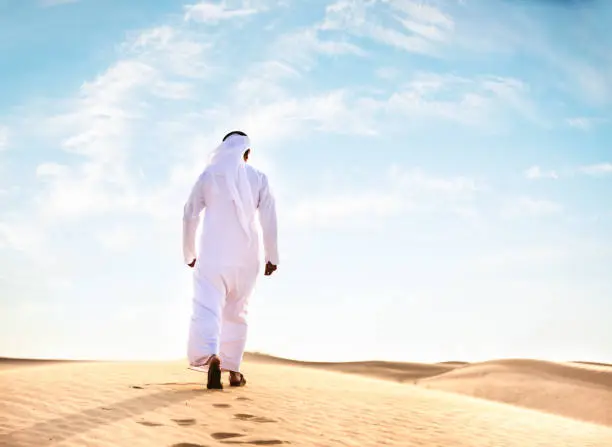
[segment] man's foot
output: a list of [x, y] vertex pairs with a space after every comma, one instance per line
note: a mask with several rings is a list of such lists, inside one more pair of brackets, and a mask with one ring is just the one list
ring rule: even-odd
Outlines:
[[245, 386], [246, 384], [246, 379], [245, 379], [243, 374], [239, 372], [231, 371], [230, 372], [230, 386], [234, 387], [238, 387]]
[[223, 389], [221, 381], [221, 370], [220, 366], [221, 362], [218, 356], [214, 355], [210, 357], [207, 363], [208, 365], [208, 378], [207, 389]]

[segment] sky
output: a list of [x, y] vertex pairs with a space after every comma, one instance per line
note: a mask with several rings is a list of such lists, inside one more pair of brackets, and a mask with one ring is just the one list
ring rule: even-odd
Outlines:
[[447, 0], [236, 0], [189, 2], [155, 0], [0, 0], [0, 356], [96, 359], [184, 359], [191, 306], [191, 270], [182, 263], [182, 207], [210, 152], [227, 132], [241, 128], [252, 140], [251, 164], [267, 173], [277, 201], [281, 264], [273, 277], [260, 277], [250, 305], [247, 349], [300, 360], [342, 361], [370, 359], [424, 362], [526, 358], [612, 362], [612, 52], [612, 5], [609, 1]]

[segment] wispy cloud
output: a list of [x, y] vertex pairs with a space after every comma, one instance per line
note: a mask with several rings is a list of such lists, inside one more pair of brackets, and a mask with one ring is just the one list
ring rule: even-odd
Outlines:
[[[156, 68], [159, 73], [168, 76], [176, 76], [194, 80], [206, 78], [215, 73], [214, 67], [210, 61], [209, 53], [213, 47], [213, 42], [197, 34], [186, 33], [183, 29], [164, 25], [157, 27], [143, 30], [125, 41], [121, 46], [124, 56], [141, 62]], [[160, 79], [159, 83], [164, 84]]]
[[572, 118], [567, 118], [566, 123], [571, 127], [586, 131], [593, 129], [596, 125], [602, 124], [608, 121], [604, 118], [590, 117], [576, 117]]
[[282, 85], [284, 81], [298, 81], [299, 71], [273, 60], [261, 65], [262, 71], [252, 70], [236, 85], [237, 100], [244, 104], [248, 97], [258, 104], [248, 120], [249, 126], [258, 128], [266, 122], [283, 124], [283, 128], [295, 132], [295, 125], [313, 130], [349, 134], [376, 135], [388, 129], [416, 128], [426, 122], [449, 121], [482, 129], [487, 132], [493, 132], [509, 124], [508, 115], [528, 119], [522, 111], [532, 107], [523, 84], [519, 80], [487, 77], [475, 79], [431, 73], [417, 73], [405, 79], [403, 84], [385, 97], [379, 93], [371, 94], [346, 88], [333, 90], [304, 97], [295, 94], [295, 84]]
[[535, 104], [528, 99], [528, 89], [524, 82], [513, 78], [491, 77], [482, 77], [470, 78], [432, 73], [419, 73], [402, 88], [392, 94], [386, 106], [394, 112], [413, 117], [434, 117], [454, 121], [466, 125], [486, 127], [492, 129], [502, 124], [509, 113], [541, 124]]
[[612, 173], [612, 163], [600, 163], [598, 164], [588, 165], [580, 167], [579, 170], [581, 172], [588, 175], [594, 176], [611, 175]]
[[[155, 122], [169, 123], [162, 134], [167, 137], [176, 133], [171, 127], [171, 121], [178, 120], [184, 125], [191, 125], [189, 120], [182, 121], [172, 113], [163, 113], [163, 107], [178, 101], [188, 101], [193, 96], [194, 88], [206, 80], [210, 73], [207, 57], [210, 44], [203, 44], [196, 38], [169, 26], [162, 26], [145, 30], [130, 38], [120, 46], [120, 58], [105, 71], [91, 81], [83, 83], [75, 97], [63, 103], [61, 111], [49, 117], [50, 138], [59, 138], [61, 148], [65, 151], [79, 156], [82, 162], [66, 166], [55, 163], [43, 163], [38, 166], [36, 174], [44, 186], [36, 201], [41, 223], [80, 219], [117, 212], [134, 213], [158, 213], [151, 202], [158, 193], [152, 192], [144, 185], [140, 168], [134, 165], [134, 160], [148, 152], [150, 156], [160, 143], [143, 144], [141, 140], [150, 138], [151, 128], [143, 134], [144, 128]], [[131, 142], [133, 138], [139, 138], [141, 143], [135, 146]]]
[[439, 176], [418, 168], [406, 169], [393, 164], [376, 182], [380, 187], [363, 190], [359, 188], [352, 192], [337, 193], [330, 191], [324, 194], [304, 199], [293, 206], [288, 214], [292, 222], [302, 225], [330, 228], [365, 227], [375, 225], [389, 218], [404, 214], [412, 214], [443, 213], [463, 219], [473, 220], [478, 213], [473, 205], [474, 199], [488, 188], [471, 178], [460, 176]]
[[[453, 19], [432, 5], [426, 5], [421, 2], [406, 0], [388, 2], [388, 6], [362, 0], [353, 1], [341, 0], [326, 8], [325, 18], [320, 27], [325, 30], [332, 30], [348, 32], [356, 36], [368, 37], [380, 43], [392, 46], [409, 52], [433, 55], [437, 53], [437, 45], [449, 38], [453, 31]], [[380, 21], [385, 21], [384, 26]]]
[[418, 168], [408, 169], [403, 169], [399, 166], [395, 165], [389, 169], [389, 176], [391, 180], [403, 190], [411, 193], [416, 192], [417, 194], [428, 193], [433, 193], [439, 197], [464, 198], [472, 197], [477, 193], [485, 191], [487, 189], [485, 185], [480, 184], [474, 179], [463, 176], [446, 177], [433, 175]]
[[558, 179], [559, 175], [556, 171], [552, 170], [546, 171], [542, 170], [539, 166], [535, 165], [537, 166], [532, 166], [525, 170], [524, 173], [525, 177], [531, 180], [548, 178], [549, 179]]
[[294, 64], [301, 69], [310, 69], [321, 55], [326, 56], [352, 55], [357, 56], [365, 56], [367, 53], [356, 45], [345, 40], [331, 39], [324, 40], [320, 36], [317, 28], [309, 28], [284, 35], [278, 40], [272, 49], [271, 53], [284, 60]]
[[532, 180], [551, 179], [558, 179], [566, 177], [571, 177], [579, 175], [596, 176], [612, 175], [612, 163], [607, 162], [598, 163], [589, 165], [585, 165], [559, 170], [544, 170], [536, 165], [529, 168], [524, 171], [525, 178]]
[[234, 8], [230, 8], [225, 0], [220, 2], [204, 1], [197, 4], [187, 5], [185, 7], [185, 20], [199, 22], [215, 24], [221, 21], [242, 17], [250, 16], [259, 12], [255, 7], [247, 7], [248, 2], [243, 2], [245, 6]]

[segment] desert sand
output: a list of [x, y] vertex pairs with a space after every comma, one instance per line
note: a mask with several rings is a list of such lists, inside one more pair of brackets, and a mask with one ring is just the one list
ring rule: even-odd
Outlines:
[[184, 362], [53, 362], [0, 360], [0, 446], [146, 446], [187, 447], [229, 445], [354, 446], [449, 446], [526, 447], [537, 446], [612, 447], [612, 366], [580, 363], [556, 363], [533, 360], [503, 360], [472, 364], [457, 362], [426, 364], [379, 362], [327, 363], [305, 363], [251, 354], [246, 359], [244, 370], [248, 383], [246, 387], [211, 391], [205, 389], [205, 374], [188, 370]]

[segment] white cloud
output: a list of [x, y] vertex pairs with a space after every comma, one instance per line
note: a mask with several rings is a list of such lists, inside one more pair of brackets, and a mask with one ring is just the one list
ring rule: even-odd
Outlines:
[[152, 67], [137, 60], [120, 60], [95, 79], [82, 85], [78, 97], [71, 102], [67, 111], [51, 118], [54, 129], [62, 136], [61, 146], [65, 151], [79, 155], [82, 162], [68, 167], [52, 163], [39, 164], [36, 174], [47, 183], [43, 194], [36, 199], [38, 210], [46, 222], [80, 218], [126, 208], [134, 204], [132, 175], [127, 167], [129, 138], [133, 131], [132, 124], [141, 120], [146, 112], [138, 95], [143, 91], [152, 91], [157, 85], [157, 71]]
[[559, 179], [563, 177], [569, 177], [578, 175], [601, 176], [612, 174], [612, 163], [605, 162], [588, 165], [580, 166], [562, 171], [551, 170], [545, 171], [538, 166], [533, 166], [525, 170], [524, 173], [525, 177], [532, 180], [541, 179]]
[[[265, 97], [251, 90], [252, 96], [245, 96], [246, 91], [236, 91], [235, 103], [228, 104], [227, 108], [223, 113], [223, 118], [218, 121], [236, 127], [248, 128], [260, 144], [270, 144], [281, 145], [283, 138], [296, 137], [308, 131], [371, 136], [377, 133], [374, 120], [377, 107], [372, 101], [354, 96], [349, 90], [334, 90], [303, 97], [292, 94], [290, 89], [279, 88], [278, 84], [267, 81], [263, 78], [250, 78], [246, 75], [249, 84], [258, 86], [261, 91], [274, 91], [274, 97]], [[250, 107], [243, 107], [252, 100], [257, 105]], [[237, 84], [244, 87], [244, 79]]]
[[[211, 45], [201, 43], [195, 38], [171, 27], [162, 26], [146, 30], [130, 38], [120, 47], [122, 57], [94, 79], [83, 84], [73, 99], [64, 102], [63, 110], [48, 119], [53, 136], [60, 136], [62, 149], [81, 157], [79, 163], [63, 166], [53, 163], [44, 163], [38, 166], [36, 174], [45, 183], [43, 191], [34, 202], [41, 219], [41, 226], [55, 222], [78, 219], [118, 212], [131, 213], [152, 213], [153, 209], [150, 204], [157, 192], [146, 191], [140, 168], [132, 165], [135, 159], [151, 151], [143, 142], [133, 146], [132, 137], [143, 141], [151, 130], [157, 113], [189, 126], [188, 121], [172, 114], [164, 113], [162, 102], [191, 99], [198, 84], [204, 81], [208, 73], [206, 55]], [[149, 143], [156, 147], [161, 143]]]
[[407, 115], [414, 119], [435, 118], [453, 121], [466, 125], [482, 127], [492, 131], [498, 126], [507, 125], [506, 115], [510, 113], [520, 117], [538, 121], [538, 116], [533, 105], [528, 101], [524, 82], [511, 78], [489, 77], [468, 78], [451, 75], [443, 75], [432, 73], [417, 73], [405, 86], [392, 94], [385, 106], [391, 114]]
[[524, 173], [525, 177], [532, 180], [539, 179], [546, 179], [544, 178], [553, 179], [559, 179], [559, 175], [555, 170], [548, 171], [544, 171], [538, 166], [532, 166], [525, 170]]
[[289, 62], [293, 63], [303, 69], [309, 69], [315, 62], [316, 57], [321, 55], [330, 56], [346, 55], [365, 56], [367, 53], [359, 47], [345, 40], [325, 40], [321, 39], [317, 29], [313, 28], [306, 29], [284, 35], [278, 40], [272, 49], [272, 54]]
[[[258, 132], [269, 126], [271, 131], [293, 134], [298, 128], [348, 134], [377, 135], [384, 128], [405, 128], [429, 120], [447, 120], [479, 127], [490, 131], [505, 123], [505, 114], [518, 112], [506, 92], [516, 87], [515, 98], [523, 94], [520, 81], [515, 82], [511, 79], [485, 78], [472, 79], [426, 73], [418, 73], [386, 98], [377, 93], [373, 96], [347, 89], [334, 90], [303, 97], [297, 96], [291, 84], [284, 86], [283, 82], [298, 80], [300, 74], [283, 63], [273, 60], [265, 64], [259, 64], [254, 70], [249, 70], [237, 84], [235, 91], [235, 107], [243, 109], [243, 114], [237, 116], [224, 112], [227, 117]], [[250, 102], [257, 103], [256, 107], [249, 109], [242, 105]], [[500, 83], [505, 94], [500, 94], [494, 87]]]
[[2, 151], [8, 148], [9, 140], [9, 127], [0, 125], [0, 151]]
[[588, 165], [580, 167], [579, 171], [585, 174], [595, 176], [608, 175], [612, 174], [612, 163], [600, 163], [598, 164]]
[[440, 10], [433, 6], [425, 4], [421, 1], [409, 0], [390, 0], [389, 3], [392, 8], [403, 12], [414, 20], [425, 24], [437, 26], [448, 29], [452, 29], [454, 25], [453, 21], [449, 16], [444, 14]]
[[578, 128], [583, 130], [587, 130], [591, 128], [591, 122], [590, 120], [586, 118], [579, 117], [577, 118], [571, 118], [566, 120], [567, 124], [572, 127]]
[[299, 79], [301, 75], [295, 68], [284, 62], [276, 60], [269, 60], [256, 64], [247, 71], [246, 76], [239, 80], [234, 89], [237, 95], [254, 99], [264, 98], [270, 101], [279, 98], [285, 98], [285, 90], [282, 85], [283, 81]]
[[564, 207], [560, 204], [552, 201], [527, 197], [520, 197], [520, 198], [509, 200], [502, 209], [501, 216], [505, 218], [539, 217], [553, 215], [561, 213]]
[[575, 117], [573, 118], [568, 118], [566, 121], [569, 126], [575, 128], [586, 131], [590, 130], [598, 124], [606, 122], [606, 120], [602, 118]]
[[257, 9], [249, 7], [230, 8], [225, 0], [218, 3], [214, 3], [210, 1], [204, 1], [200, 3], [185, 6], [185, 20], [206, 23], [217, 23], [224, 20], [235, 19], [233, 18], [249, 16], [258, 13]]
[[401, 188], [411, 192], [430, 192], [448, 197], [462, 197], [471, 196], [476, 193], [485, 190], [485, 186], [479, 186], [474, 179], [462, 176], [448, 177], [444, 177], [434, 176], [425, 172], [421, 169], [416, 169], [404, 170], [397, 166], [392, 166], [389, 172], [389, 175], [393, 182]]
[[473, 205], [473, 201], [476, 195], [486, 190], [485, 186], [479, 184], [473, 179], [461, 176], [437, 176], [417, 168], [405, 169], [393, 164], [377, 183], [381, 187], [349, 192], [336, 193], [331, 189], [329, 193], [303, 199], [289, 210], [289, 217], [293, 223], [310, 226], [330, 228], [339, 228], [371, 226], [385, 219], [402, 214], [441, 212], [472, 221], [478, 219], [478, 213]]
[[[325, 18], [320, 29], [344, 31], [360, 36], [368, 37], [378, 42], [415, 53], [438, 55], [438, 46], [443, 42], [449, 39], [453, 32], [454, 24], [452, 18], [433, 6], [410, 0], [397, 0], [380, 3], [361, 0], [341, 0], [331, 5], [327, 6]], [[402, 26], [393, 27], [391, 23], [398, 23]], [[380, 24], [381, 20], [386, 20], [387, 24]]]
[[[276, 143], [283, 137], [300, 134], [303, 130], [370, 136], [393, 129], [417, 128], [429, 120], [447, 120], [479, 127], [488, 132], [508, 123], [507, 114], [517, 114], [516, 108], [508, 104], [506, 96], [497, 92], [494, 86], [502, 83], [502, 90], [517, 88], [516, 96], [523, 94], [521, 82], [512, 80], [486, 77], [474, 79], [428, 73], [418, 73], [400, 88], [385, 97], [378, 92], [371, 94], [348, 89], [335, 90], [303, 96], [295, 95], [295, 81], [300, 79], [299, 72], [281, 62], [273, 59], [250, 68], [232, 90], [234, 95], [232, 101], [216, 108], [216, 122], [248, 128], [259, 138], [270, 138], [270, 143]], [[244, 104], [256, 104], [251, 107]], [[235, 109], [241, 112], [230, 112]]]
[[72, 110], [53, 118], [54, 123], [71, 133], [63, 142], [63, 146], [67, 151], [85, 155], [100, 161], [111, 161], [122, 151], [124, 136], [129, 122], [139, 118], [142, 107], [135, 98], [138, 89], [146, 87], [154, 82], [156, 73], [152, 67], [144, 63], [134, 60], [120, 60], [93, 81], [84, 83], [81, 87], [79, 95], [74, 101]]
[[[141, 62], [158, 69], [158, 71], [167, 75], [173, 75], [195, 80], [199, 80], [211, 76], [215, 71], [208, 56], [214, 45], [210, 40], [196, 33], [189, 33], [179, 28], [164, 25], [142, 31], [126, 41], [121, 47], [125, 54]], [[163, 78], [157, 81], [163, 83]]]
[[397, 11], [405, 14], [405, 17], [398, 17], [398, 20], [403, 24], [405, 28], [413, 33], [431, 41], [444, 41], [448, 37], [448, 33], [454, 29], [454, 22], [450, 16], [444, 14], [440, 10], [433, 6], [425, 4], [419, 1], [401, 0], [389, 1], [390, 6]]

